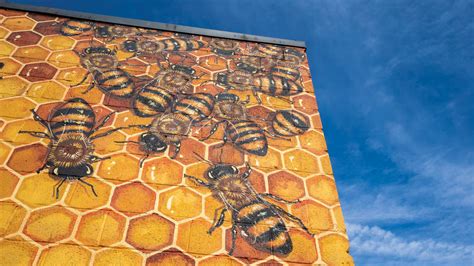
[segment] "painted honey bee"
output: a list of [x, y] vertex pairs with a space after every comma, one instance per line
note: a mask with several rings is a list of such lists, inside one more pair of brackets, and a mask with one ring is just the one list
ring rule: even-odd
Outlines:
[[268, 44], [259, 44], [247, 49], [249, 53], [255, 56], [264, 57], [269, 57], [277, 59], [281, 59], [283, 56], [284, 52], [284, 48], [281, 46], [274, 45]]
[[194, 94], [186, 95], [180, 99], [174, 104], [173, 108], [173, 112], [185, 114], [190, 117], [193, 121], [193, 123], [198, 123], [205, 119], [209, 119], [209, 117], [212, 113], [214, 109], [215, 99], [214, 101], [214, 96], [208, 93], [196, 93]]
[[79, 83], [71, 86], [77, 86], [85, 82], [89, 75], [92, 75], [93, 80], [87, 89], [82, 93], [87, 93], [96, 86], [105, 94], [121, 98], [130, 98], [133, 94], [135, 89], [135, 85], [130, 75], [125, 71], [119, 68], [119, 62], [114, 51], [106, 47], [99, 46], [97, 47], [88, 47], [84, 49], [82, 53], [79, 54], [82, 66], [86, 68], [89, 71]]
[[95, 25], [95, 23], [89, 21], [85, 21], [70, 19], [72, 20], [67, 20], [61, 23], [60, 26], [60, 32], [62, 35], [69, 36], [73, 36], [80, 35], [85, 33], [90, 32], [94, 29]]
[[154, 79], [145, 85], [133, 96], [132, 103], [132, 109], [137, 116], [144, 117], [152, 117], [165, 112], [170, 109], [174, 102], [175, 102], [176, 96], [168, 90], [158, 85], [158, 81]]
[[236, 65], [237, 69], [250, 74], [255, 74], [264, 71], [264, 64], [263, 62], [265, 58], [253, 56], [241, 56], [237, 62], [236, 61]]
[[210, 42], [209, 41], [209, 46], [212, 52], [220, 56], [227, 57], [235, 55], [240, 49], [239, 46], [239, 42], [237, 41], [232, 40], [228, 39], [222, 39], [212, 38]]
[[46, 128], [49, 132], [21, 131], [18, 133], [28, 134], [40, 138], [46, 138], [50, 140], [49, 146], [49, 150], [45, 164], [41, 168], [37, 170], [37, 173], [48, 167], [50, 176], [60, 179], [58, 183], [55, 187], [55, 195], [58, 199], [60, 188], [66, 180], [76, 180], [90, 187], [94, 195], [97, 196], [95, 191], [93, 185], [82, 179], [93, 173], [93, 168], [91, 164], [108, 158], [100, 158], [94, 155], [93, 140], [109, 135], [114, 132], [124, 128], [116, 128], [102, 133], [96, 134], [97, 130], [104, 126], [113, 113], [108, 114], [98, 125], [92, 107], [84, 100], [80, 98], [74, 98], [60, 105], [51, 112], [47, 120], [43, 119], [32, 109], [33, 118]]
[[138, 36], [142, 35], [142, 31], [140, 31], [140, 29], [134, 27], [130, 27], [117, 25], [106, 25], [104, 26], [96, 26], [94, 32], [95, 37], [100, 38], [104, 38], [110, 41], [119, 38], [131, 37]]
[[279, 76], [293, 81], [301, 81], [301, 75], [299, 69], [299, 65], [304, 61], [305, 57], [304, 53], [302, 53], [295, 49], [289, 48], [284, 49], [284, 60], [275, 60], [270, 69], [270, 73], [275, 76]]
[[262, 93], [277, 98], [290, 102], [290, 100], [284, 97], [296, 95], [302, 92], [303, 88], [296, 82], [283, 77], [270, 74], [260, 75], [255, 76], [242, 71], [237, 70], [235, 71], [221, 72], [217, 74], [216, 81], [217, 84], [223, 86], [227, 89], [246, 90], [251, 90], [260, 105], [262, 102], [258, 94], [258, 93]]
[[200, 49], [204, 46], [204, 42], [188, 38], [177, 37], [173, 38], [169, 38], [160, 40], [143, 39], [131, 40], [126, 40], [120, 45], [120, 49], [126, 52], [134, 53], [134, 56], [154, 56], [158, 55], [163, 52], [181, 52], [192, 51]]
[[239, 150], [252, 154], [262, 156], [266, 155], [268, 149], [268, 145], [266, 135], [270, 135], [272, 137], [278, 137], [262, 128], [260, 125], [253, 121], [253, 117], [249, 117], [245, 105], [249, 102], [249, 98], [245, 101], [240, 101], [240, 98], [234, 94], [224, 92], [216, 95], [216, 101], [214, 111], [211, 119], [214, 118], [218, 121], [212, 127], [209, 134], [200, 141], [208, 140], [217, 130], [221, 124], [225, 124], [225, 131], [222, 144], [219, 146], [224, 146], [228, 140]]
[[309, 129], [309, 119], [304, 115], [300, 113], [293, 110], [280, 110], [271, 114], [270, 117], [272, 131], [279, 136], [290, 137], [303, 134]]
[[269, 193], [257, 193], [248, 180], [252, 169], [247, 162], [245, 171], [241, 174], [235, 166], [227, 164], [213, 164], [203, 158], [200, 158], [211, 165], [204, 175], [206, 181], [185, 174], [184, 177], [194, 181], [197, 185], [206, 187], [213, 192], [213, 196], [225, 205], [207, 232], [210, 234], [222, 225], [224, 221], [226, 212], [229, 211], [232, 218], [232, 243], [228, 255], [232, 255], [234, 251], [237, 233], [251, 245], [255, 248], [264, 252], [275, 253], [286, 255], [292, 251], [293, 245], [285, 223], [283, 217], [296, 223], [305, 231], [309, 234], [313, 235], [299, 218], [289, 213], [280, 207], [267, 201], [265, 197], [288, 204], [296, 203], [300, 201], [288, 201]]

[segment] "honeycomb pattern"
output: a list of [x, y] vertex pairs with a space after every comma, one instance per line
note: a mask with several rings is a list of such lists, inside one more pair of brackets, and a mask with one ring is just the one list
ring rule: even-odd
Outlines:
[[[195, 76], [191, 82], [194, 93], [208, 93], [216, 95], [226, 90], [243, 100], [248, 99], [247, 112], [261, 127], [271, 130], [273, 113], [279, 110], [292, 110], [307, 117], [309, 129], [303, 134], [278, 138], [268, 137], [268, 150], [265, 156], [244, 153], [231, 144], [220, 145], [225, 132], [222, 125], [211, 138], [201, 141], [210, 131], [210, 127], [193, 126], [190, 135], [181, 142], [181, 152], [173, 159], [168, 152], [151, 155], [140, 168], [139, 162], [145, 154], [136, 143], [144, 130], [129, 125], [148, 125], [154, 118], [138, 117], [127, 100], [112, 97], [96, 87], [84, 94], [93, 79], [81, 62], [81, 54], [91, 43], [94, 29], [71, 35], [61, 34], [61, 26], [68, 22], [65, 18], [0, 8], [0, 175], [2, 182], [0, 189], [0, 261], [5, 264], [76, 265], [304, 265], [353, 265], [341, 209], [323, 132], [307, 60], [303, 57], [297, 66], [300, 78], [294, 82], [303, 89], [285, 101], [264, 92], [270, 88], [262, 86], [258, 94], [261, 99], [261, 105], [247, 87], [245, 79], [236, 79], [233, 88], [227, 88], [217, 80], [220, 74], [238, 73], [236, 61], [247, 57], [262, 62], [281, 62], [291, 64], [294, 55], [281, 47], [249, 42], [236, 42], [237, 48], [232, 55], [221, 54], [211, 46], [212, 38], [201, 36], [175, 35], [171, 32], [141, 30], [144, 35], [157, 42], [172, 38], [200, 41], [205, 45], [183, 56], [177, 53], [164, 58], [151, 54], [127, 51], [119, 47], [129, 37], [112, 32], [108, 24], [96, 23], [108, 30], [108, 38], [94, 37], [92, 45], [115, 49], [120, 68], [131, 76], [134, 83], [143, 85], [173, 63], [194, 68]], [[229, 255], [232, 243], [232, 218], [228, 210], [222, 225], [210, 234], [206, 233], [224, 206], [223, 202], [213, 197], [211, 191], [184, 177], [189, 174], [203, 180], [209, 165], [202, 157], [213, 163], [225, 163], [237, 166], [242, 174], [247, 161], [253, 170], [247, 179], [257, 193], [269, 193], [287, 201], [296, 201], [290, 205], [267, 197], [269, 202], [299, 218], [314, 236], [304, 231], [294, 219], [284, 218], [294, 249], [287, 255], [262, 251], [248, 243], [238, 231], [233, 255]], [[94, 140], [94, 155], [107, 159], [92, 163], [93, 173], [82, 180], [94, 186], [97, 197], [84, 182], [67, 181], [61, 187], [56, 198], [54, 190], [60, 180], [46, 172], [36, 173], [47, 160], [50, 140], [18, 132], [23, 131], [47, 132], [39, 122], [34, 120], [30, 110], [34, 109], [43, 120], [62, 102], [79, 97], [91, 104], [98, 121], [113, 112], [109, 120], [97, 134], [116, 128], [123, 128], [105, 137]], [[260, 71], [272, 71], [263, 63]], [[303, 54], [303, 49], [293, 48]]]

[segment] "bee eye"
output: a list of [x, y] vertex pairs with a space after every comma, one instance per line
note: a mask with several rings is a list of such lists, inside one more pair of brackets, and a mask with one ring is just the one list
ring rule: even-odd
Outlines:
[[89, 165], [85, 166], [87, 167], [86, 174], [89, 175], [92, 173], [92, 170], [90, 166]]
[[59, 168], [57, 167], [53, 169], [53, 174], [58, 176], [59, 174]]
[[234, 173], [237, 173], [238, 171], [238, 169], [234, 166], [232, 166], [232, 169]]

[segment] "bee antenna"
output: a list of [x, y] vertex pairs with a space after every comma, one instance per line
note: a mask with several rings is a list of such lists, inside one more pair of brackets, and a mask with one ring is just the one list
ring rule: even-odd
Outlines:
[[199, 154], [193, 151], [193, 153], [195, 156], [196, 157], [199, 159], [201, 159], [201, 160], [206, 162], [207, 163], [211, 165], [213, 164], [212, 162], [206, 159]]

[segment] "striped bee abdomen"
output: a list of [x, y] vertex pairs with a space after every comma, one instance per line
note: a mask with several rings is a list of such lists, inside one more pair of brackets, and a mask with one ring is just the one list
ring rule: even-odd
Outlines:
[[236, 214], [234, 214], [238, 227], [243, 231], [242, 235], [244, 239], [258, 249], [268, 252], [278, 253], [284, 255], [289, 254], [292, 250], [292, 242], [287, 229], [282, 219], [273, 208], [260, 202], [254, 202], [239, 209]]
[[270, 71], [274, 76], [278, 76], [292, 81], [296, 81], [300, 79], [300, 74], [299, 70], [294, 67], [281, 65], [277, 65], [277, 66], [272, 67]]
[[214, 99], [213, 95], [206, 93], [195, 93], [197, 94], [190, 95], [183, 98], [178, 101], [173, 108], [173, 111], [185, 114], [192, 118], [194, 122], [198, 122], [210, 116], [213, 110], [214, 106]]
[[97, 85], [104, 93], [113, 95], [114, 96], [122, 98], [126, 98], [131, 97], [134, 91], [134, 84], [129, 74], [124, 71], [120, 69], [109, 69], [111, 70], [100, 71], [96, 71], [93, 73], [94, 77], [98, 84]]
[[93, 26], [93, 23], [86, 21], [70, 20], [64, 21], [61, 25], [60, 31], [62, 35], [68, 36], [72, 36], [79, 35], [85, 32], [92, 30]]
[[292, 136], [301, 135], [309, 129], [309, 122], [308, 118], [304, 115], [300, 113], [295, 111], [284, 110], [282, 111], [277, 111], [274, 116], [272, 122], [272, 127], [275, 133], [282, 136]]
[[95, 124], [95, 115], [90, 105], [82, 99], [78, 98], [73, 99], [69, 100], [55, 109], [55, 110], [49, 117], [49, 121], [52, 132], [55, 136], [58, 136], [65, 133], [74, 133], [72, 132], [81, 133], [88, 135], [91, 131]]
[[268, 75], [268, 76], [256, 78], [255, 81], [256, 90], [274, 96], [289, 96], [298, 94], [302, 92], [303, 88], [299, 85], [293, 81], [279, 76], [272, 75]]
[[132, 103], [133, 109], [135, 114], [142, 117], [148, 117], [157, 115], [159, 113], [165, 112], [173, 103], [174, 99], [174, 95], [167, 90], [157, 86], [153, 83], [145, 85], [135, 96]]
[[268, 150], [268, 146], [266, 137], [264, 132], [259, 125], [254, 122], [250, 121], [239, 121], [237, 122], [231, 123], [227, 126], [226, 131], [235, 146], [240, 149], [246, 152], [257, 155], [262, 156], [266, 155]]

